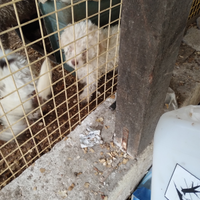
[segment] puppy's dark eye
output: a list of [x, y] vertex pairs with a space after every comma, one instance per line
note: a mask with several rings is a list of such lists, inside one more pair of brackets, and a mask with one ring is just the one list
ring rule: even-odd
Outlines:
[[1, 59], [0, 62], [0, 68], [2, 68], [2, 69], [7, 66], [6, 61], [3, 59]]

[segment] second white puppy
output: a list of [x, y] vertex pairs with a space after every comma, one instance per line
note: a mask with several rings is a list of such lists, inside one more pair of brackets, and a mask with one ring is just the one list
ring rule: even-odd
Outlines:
[[[33, 114], [29, 114], [35, 107], [35, 103], [37, 106], [37, 98], [32, 96], [35, 92], [35, 88], [32, 79], [29, 67], [27, 66], [28, 62], [24, 57], [17, 54], [11, 54], [7, 56], [7, 63], [5, 58], [0, 58], [0, 99], [0, 120], [5, 129], [5, 130], [0, 133], [0, 140], [8, 141], [13, 138], [13, 134], [16, 135], [23, 131], [27, 126], [26, 120], [24, 119], [24, 115], [27, 114], [29, 119], [37, 119], [40, 115], [39, 109]], [[51, 87], [50, 89], [51, 81], [51, 67], [50, 62], [48, 58], [46, 58], [41, 67], [39, 81], [35, 81], [36, 85], [36, 89], [38, 93], [38, 96], [41, 102], [47, 100], [48, 96], [51, 92]], [[7, 54], [11, 53], [10, 49], [5, 51], [6, 55]], [[4, 56], [0, 48], [0, 57]], [[10, 67], [6, 66], [8, 61]], [[13, 74], [11, 75], [10, 70]]]
[[67, 60], [67, 64], [76, 70], [77, 76], [82, 83], [86, 83], [86, 86], [80, 96], [80, 100], [89, 102], [92, 94], [97, 88], [98, 79], [102, 76], [115, 68], [118, 64], [118, 51], [119, 47], [117, 43], [118, 29], [118, 25], [112, 26], [111, 25], [110, 30], [106, 28], [98, 30], [98, 27], [90, 21], [83, 21], [76, 24], [73, 27], [70, 23], [61, 35], [61, 45], [64, 50], [65, 54], [65, 59]]

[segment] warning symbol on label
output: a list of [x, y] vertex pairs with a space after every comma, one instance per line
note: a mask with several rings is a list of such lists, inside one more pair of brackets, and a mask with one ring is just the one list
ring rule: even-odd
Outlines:
[[200, 200], [200, 179], [199, 179], [192, 174], [181, 166], [177, 164], [170, 180], [166, 191], [165, 196], [168, 200]]

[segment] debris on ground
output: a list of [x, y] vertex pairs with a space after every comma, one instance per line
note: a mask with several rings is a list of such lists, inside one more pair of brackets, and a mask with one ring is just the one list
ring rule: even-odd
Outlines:
[[196, 51], [200, 51], [200, 30], [194, 27], [191, 27], [187, 32], [185, 36], [183, 37], [183, 41], [189, 46], [196, 50]]
[[[94, 199], [96, 200], [107, 199], [110, 193], [115, 187], [117, 185], [121, 175], [125, 175], [135, 161], [135, 160], [113, 143], [113, 139], [115, 123], [115, 113], [108, 108], [111, 103], [113, 103], [113, 99], [109, 98], [100, 105], [77, 126], [68, 136], [53, 147], [50, 152], [44, 155], [40, 159], [36, 160], [34, 165], [25, 170], [21, 175], [1, 190], [0, 195], [0, 199], [7, 199], [12, 200], [21, 198], [22, 197], [16, 198], [17, 194], [21, 193], [24, 199], [34, 200], [35, 199], [45, 199], [48, 195], [48, 199], [55, 199], [60, 200], [65, 199], [87, 199], [89, 200]], [[92, 132], [100, 133], [103, 142], [104, 143], [81, 149], [79, 140], [80, 138], [80, 133], [87, 135]], [[9, 192], [11, 187], [13, 192]], [[105, 125], [110, 128], [105, 128]]]
[[100, 135], [100, 130], [95, 130], [90, 127], [88, 127], [86, 131], [87, 131], [86, 134], [80, 134], [80, 140], [81, 148], [92, 147], [97, 144], [101, 144], [103, 143], [102, 139]]
[[164, 106], [164, 110], [165, 112], [173, 110], [178, 109], [178, 106], [175, 93], [169, 86], [166, 96]]

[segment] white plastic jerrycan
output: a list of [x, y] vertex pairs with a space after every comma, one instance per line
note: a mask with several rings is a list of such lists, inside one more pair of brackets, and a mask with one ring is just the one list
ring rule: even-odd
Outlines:
[[188, 106], [172, 111], [168, 112], [162, 115], [160, 119], [156, 128], [154, 139], [153, 162], [152, 173], [151, 196], [151, 200], [200, 200], [200, 106]]

